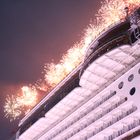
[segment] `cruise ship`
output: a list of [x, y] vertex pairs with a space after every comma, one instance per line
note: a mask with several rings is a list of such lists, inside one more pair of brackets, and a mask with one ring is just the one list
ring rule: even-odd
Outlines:
[[86, 53], [84, 61], [76, 68], [62, 81], [42, 100], [19, 122], [18, 130], [16, 134], [16, 140], [131, 140], [140, 140], [140, 8], [136, 8], [129, 16], [127, 15], [124, 21], [119, 21], [113, 25], [110, 26], [99, 34], [93, 42], [89, 46]]

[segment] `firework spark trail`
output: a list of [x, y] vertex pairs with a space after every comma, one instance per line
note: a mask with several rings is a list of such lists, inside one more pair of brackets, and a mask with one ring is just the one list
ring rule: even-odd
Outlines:
[[[129, 8], [129, 14], [137, 7], [140, 5], [140, 0], [106, 0], [101, 3], [101, 7], [98, 11], [96, 15], [96, 19], [94, 20], [94, 24], [90, 24], [86, 30], [83, 39], [79, 42], [81, 43], [76, 43], [72, 48], [67, 51], [65, 55], [62, 56], [62, 58], [58, 64], [50, 63], [52, 64], [47, 64], [44, 66], [44, 70], [45, 74], [44, 79], [38, 80], [34, 86], [33, 87], [40, 90], [47, 91], [47, 92], [55, 86], [61, 81], [75, 68], [81, 63], [84, 57], [85, 51], [88, 47], [89, 45], [99, 34], [101, 32], [105, 29], [111, 25], [116, 23], [117, 22], [125, 19], [126, 14], [124, 9], [127, 7]], [[26, 94], [24, 95], [23, 95], [15, 97], [16, 96], [9, 97], [9, 95], [6, 99], [6, 102], [4, 107], [5, 111], [6, 117], [14, 118], [15, 119], [23, 113], [21, 112], [27, 112], [27, 110], [29, 111], [31, 107], [32, 107], [36, 104], [37, 100], [37, 93], [34, 88], [34, 90], [30, 90], [26, 88], [22, 88], [22, 92]], [[33, 95], [33, 100], [27, 99], [32, 97]], [[32, 95], [30, 97], [29, 93], [30, 94]], [[27, 107], [25, 110], [25, 106]]]

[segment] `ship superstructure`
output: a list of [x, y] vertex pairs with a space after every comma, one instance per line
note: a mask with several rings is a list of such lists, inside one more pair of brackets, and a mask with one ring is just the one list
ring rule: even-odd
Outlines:
[[139, 85], [140, 87], [140, 9], [137, 9], [123, 21], [120, 21], [114, 25], [112, 25], [102, 32], [90, 45], [86, 53], [84, 61], [61, 82], [29, 113], [19, 122], [19, 129], [17, 133], [17, 140], [88, 140], [117, 140], [122, 139], [126, 140], [133, 139], [140, 139], [140, 90]]

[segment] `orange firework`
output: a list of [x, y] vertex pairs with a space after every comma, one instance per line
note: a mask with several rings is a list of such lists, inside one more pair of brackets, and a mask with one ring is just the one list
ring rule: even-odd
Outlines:
[[35, 107], [35, 105], [37, 102], [37, 93], [36, 89], [29, 87], [25, 86], [21, 88], [21, 93], [17, 93], [17, 95], [13, 95], [9, 96], [9, 94], [6, 98], [6, 101], [4, 107], [5, 116], [6, 118], [10, 118], [10, 121], [12, 121], [19, 117], [22, 114], [26, 114], [34, 105]]
[[45, 74], [44, 76], [44, 80], [38, 80], [35, 85], [34, 88], [24, 87], [22, 89], [22, 95], [14, 96], [9, 96], [6, 98], [6, 102], [4, 107], [6, 115], [6, 117], [10, 117], [15, 119], [20, 116], [23, 111], [25, 115], [37, 102], [37, 94], [38, 94], [36, 89], [42, 90], [47, 92], [51, 89], [61, 81], [75, 68], [81, 63], [84, 57], [85, 51], [88, 47], [89, 45], [99, 34], [101, 32], [111, 25], [121, 20], [124, 20], [126, 15], [125, 11], [125, 7], [129, 7], [129, 13], [134, 10], [134, 9], [140, 5], [140, 0], [106, 0], [101, 3], [101, 7], [98, 11], [96, 15], [96, 18], [94, 22], [96, 24], [90, 24], [86, 30], [85, 34], [80, 43], [76, 43], [72, 48], [68, 50], [66, 54], [62, 56], [62, 58], [58, 64], [50, 63], [52, 64], [46, 64], [44, 67]]
[[20, 104], [22, 104], [26, 106], [31, 106], [31, 107], [35, 105], [37, 102], [37, 93], [36, 89], [25, 86], [21, 88], [22, 90], [22, 96], [18, 98], [19, 105]]
[[85, 35], [81, 41], [82, 42], [78, 43], [73, 47], [69, 50], [67, 52], [62, 58], [58, 64], [55, 64], [53, 63], [45, 65], [44, 69], [46, 73], [44, 79], [53, 87], [59, 83], [62, 80], [76, 67], [80, 64], [84, 57], [84, 52], [91, 42], [95, 39], [97, 35], [109, 26], [121, 20], [124, 20], [126, 15], [124, 8], [127, 7], [131, 10], [128, 12], [130, 12], [134, 9], [140, 4], [140, 0], [105, 0], [104, 2], [103, 0], [101, 7], [98, 11], [96, 15], [96, 18], [95, 23], [97, 24], [90, 24], [85, 33]]
[[67, 74], [68, 74], [77, 66], [78, 66], [83, 58], [84, 54], [84, 51], [78, 43], [77, 45], [76, 45], [72, 48], [67, 51], [67, 54], [63, 56], [59, 64], [54, 64], [52, 63], [46, 66], [45, 67], [46, 74], [45, 75], [45, 80], [53, 87], [58, 83], [65, 78]]
[[42, 79], [38, 79], [40, 80], [37, 80], [33, 86], [31, 86], [38, 90], [46, 92], [47, 90], [48, 92], [50, 88], [48, 83], [44, 80]]

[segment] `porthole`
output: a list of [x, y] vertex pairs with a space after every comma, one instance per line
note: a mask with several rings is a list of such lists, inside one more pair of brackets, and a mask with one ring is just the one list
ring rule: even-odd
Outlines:
[[116, 93], [116, 91], [111, 91], [111, 92], [114, 96]]
[[124, 84], [123, 82], [120, 82], [118, 86], [119, 89], [122, 89]]
[[136, 91], [136, 88], [134, 86], [130, 91], [130, 95], [134, 95]]
[[129, 83], [130, 82], [134, 79], [134, 75], [132, 73], [128, 78]]
[[138, 71], [139, 75], [140, 73], [140, 68]]

